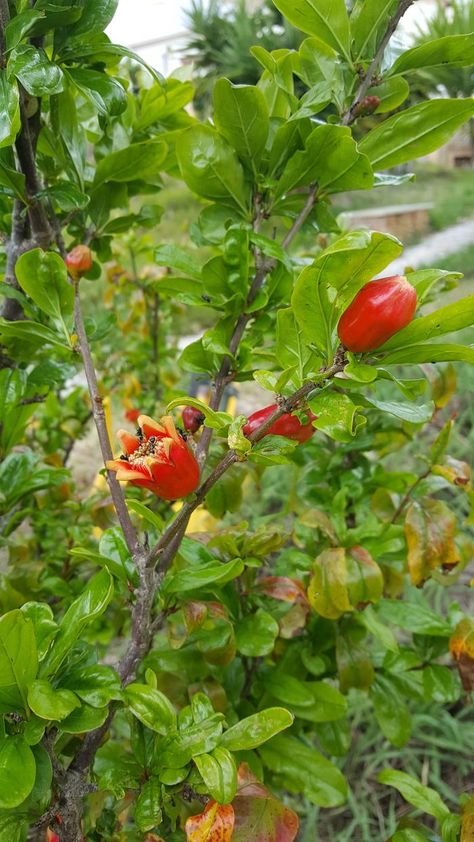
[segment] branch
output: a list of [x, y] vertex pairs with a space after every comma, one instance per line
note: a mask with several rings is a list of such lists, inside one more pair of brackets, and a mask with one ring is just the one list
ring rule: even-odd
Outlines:
[[377, 49], [373, 59], [361, 81], [355, 97], [348, 110], [344, 115], [341, 124], [347, 126], [353, 123], [357, 116], [356, 110], [358, 106], [366, 96], [367, 92], [372, 85], [386, 48], [400, 21], [403, 16], [408, 9], [416, 0], [399, 0], [398, 6], [396, 11], [388, 23], [386, 31]]
[[[211, 409], [218, 411], [225, 388], [230, 379], [232, 359], [236, 354], [248, 323], [253, 317], [253, 313], [245, 312], [253, 303], [267, 276], [278, 264], [275, 260], [262, 258], [261, 254], [257, 254], [255, 276], [248, 294], [244, 311], [237, 320], [229, 345], [230, 357], [224, 357], [217, 375], [209, 404]], [[317, 185], [313, 185], [310, 190], [305, 204], [282, 242], [282, 247], [286, 249], [291, 243], [304, 224], [316, 202]], [[201, 466], [205, 463], [214, 431], [205, 426], [197, 450], [198, 460]], [[262, 211], [259, 204], [257, 208], [257, 213], [254, 223], [254, 230], [258, 230], [262, 217]]]
[[404, 511], [406, 506], [410, 500], [413, 493], [421, 482], [428, 477], [431, 472], [431, 467], [421, 474], [409, 488], [404, 496], [401, 501], [392, 518], [390, 522], [393, 524], [397, 521], [399, 517]]
[[[79, 292], [79, 283], [75, 283], [74, 321], [90, 397], [93, 416], [96, 427], [104, 464], [109, 460], [113, 460], [113, 455], [107, 429], [103, 404], [103, 400], [100, 394], [94, 365], [82, 315]], [[116, 479], [114, 472], [106, 471], [107, 479], [115, 509], [128, 547], [133, 558], [136, 559], [140, 553], [140, 548], [136, 532], [129, 515], [122, 487]]]

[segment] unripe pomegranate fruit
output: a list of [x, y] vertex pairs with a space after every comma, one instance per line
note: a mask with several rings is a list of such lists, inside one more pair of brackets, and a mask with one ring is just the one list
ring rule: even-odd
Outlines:
[[196, 433], [205, 421], [205, 416], [199, 409], [192, 406], [186, 406], [182, 412], [182, 422], [185, 430], [192, 434]]
[[[301, 424], [297, 416], [286, 413], [273, 423], [266, 432], [265, 435], [276, 435], [283, 436], [301, 443], [306, 442], [313, 434], [315, 430], [311, 423], [317, 416], [310, 412], [306, 412], [310, 419], [307, 424]], [[264, 423], [271, 414], [278, 408], [278, 404], [274, 404], [257, 411], [250, 415], [246, 423], [242, 429], [245, 436], [248, 437]]]
[[357, 105], [354, 112], [355, 116], [368, 116], [374, 113], [380, 104], [381, 101], [379, 97], [375, 95], [368, 95], [362, 100]]
[[78, 245], [71, 250], [67, 255], [65, 260], [67, 269], [70, 276], [75, 280], [77, 280], [89, 271], [92, 267], [93, 263], [91, 249], [85, 245]]
[[417, 298], [415, 289], [404, 276], [392, 276], [371, 281], [362, 288], [340, 318], [338, 326], [338, 335], [343, 346], [348, 350], [356, 353], [372, 351], [378, 348], [394, 335], [411, 322], [415, 314]]

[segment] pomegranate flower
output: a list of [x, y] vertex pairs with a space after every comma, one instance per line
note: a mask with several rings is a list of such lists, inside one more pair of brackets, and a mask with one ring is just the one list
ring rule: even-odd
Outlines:
[[199, 484], [199, 466], [193, 454], [185, 442], [184, 438], [177, 432], [173, 419], [169, 416], [162, 417], [159, 422], [141, 414], [138, 418], [138, 429], [135, 436], [124, 430], [117, 432], [124, 452], [119, 459], [108, 461], [106, 465], [107, 469], [116, 472], [117, 480], [131, 482], [133, 485], [146, 488], [164, 500], [173, 500], [184, 497], [193, 492]]

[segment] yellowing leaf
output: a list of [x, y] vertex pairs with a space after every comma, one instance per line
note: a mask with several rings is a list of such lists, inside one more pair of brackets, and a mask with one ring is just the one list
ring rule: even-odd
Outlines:
[[191, 817], [186, 822], [185, 827], [186, 837], [188, 842], [228, 842], [232, 839], [234, 824], [234, 810], [232, 805], [221, 805], [211, 799], [208, 803], [202, 813]]
[[456, 528], [456, 520], [454, 515], [442, 501], [425, 498], [420, 502], [412, 503], [408, 509], [405, 522], [405, 532], [408, 548], [408, 566], [412, 584], [419, 586], [430, 577], [432, 571], [441, 568], [448, 569], [459, 562], [459, 554], [454, 542], [454, 536]]
[[470, 693], [474, 688], [474, 621], [470, 618], [466, 617], [459, 623], [450, 639], [449, 646], [452, 657], [456, 661], [464, 689]]
[[241, 763], [238, 772], [238, 791], [233, 803], [235, 814], [235, 829], [232, 838], [232, 842], [284, 842], [293, 842], [298, 832], [299, 826], [299, 821], [296, 814], [268, 792], [264, 785], [254, 776], [247, 764]]
[[316, 559], [308, 590], [308, 599], [313, 609], [320, 615], [329, 619], [336, 619], [344, 613], [380, 600], [383, 589], [383, 576], [380, 568], [364, 548], [358, 546], [348, 549], [334, 548], [323, 551]]

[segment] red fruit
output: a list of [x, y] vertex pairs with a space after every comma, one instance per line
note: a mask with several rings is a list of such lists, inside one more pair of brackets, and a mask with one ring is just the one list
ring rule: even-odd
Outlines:
[[46, 842], [60, 842], [60, 837], [49, 828], [48, 827], [46, 834]]
[[381, 101], [379, 97], [374, 95], [369, 95], [364, 98], [361, 102], [359, 102], [355, 109], [355, 116], [368, 116], [374, 113], [380, 104]]
[[70, 275], [74, 280], [78, 280], [83, 275], [87, 273], [92, 267], [93, 263], [91, 250], [85, 245], [78, 245], [68, 253], [65, 260], [67, 269]]
[[205, 415], [198, 409], [192, 406], [187, 406], [183, 409], [182, 416], [182, 420], [185, 430], [193, 434], [197, 432], [204, 423], [205, 419]]
[[[299, 421], [298, 417], [289, 413], [284, 414], [270, 426], [265, 435], [276, 435], [283, 436], [301, 443], [306, 442], [313, 434], [315, 430], [311, 423], [317, 416], [310, 412], [306, 412], [310, 419], [309, 423], [303, 424]], [[278, 408], [277, 403], [256, 411], [250, 416], [242, 429], [245, 436], [248, 437], [263, 424], [270, 415]]]
[[404, 276], [392, 276], [371, 281], [362, 288], [340, 318], [338, 326], [338, 335], [343, 346], [348, 350], [356, 353], [372, 351], [378, 348], [394, 335], [411, 322], [415, 314], [417, 298], [415, 289]]
[[165, 416], [158, 422], [145, 415], [140, 415], [138, 419], [138, 435], [133, 435], [122, 429], [117, 433], [124, 453], [120, 459], [106, 461], [107, 470], [116, 472], [116, 480], [129, 482], [133, 485], [146, 488], [165, 500], [175, 500], [186, 496], [195, 490], [199, 483], [199, 467], [194, 455], [177, 431], [171, 417]]

